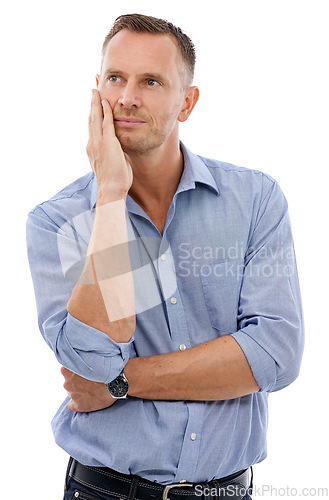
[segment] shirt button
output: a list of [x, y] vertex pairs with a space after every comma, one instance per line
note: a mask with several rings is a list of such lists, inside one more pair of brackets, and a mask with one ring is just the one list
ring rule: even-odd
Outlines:
[[166, 255], [164, 254], [163, 253], [160, 257], [162, 261], [165, 261], [166, 259]]
[[185, 344], [181, 344], [179, 347], [179, 350], [182, 351], [186, 350], [186, 345]]
[[173, 296], [170, 300], [170, 301], [172, 304], [176, 304], [177, 303], [177, 299], [174, 297]]
[[192, 433], [190, 436], [190, 438], [192, 441], [196, 440], [196, 433]]

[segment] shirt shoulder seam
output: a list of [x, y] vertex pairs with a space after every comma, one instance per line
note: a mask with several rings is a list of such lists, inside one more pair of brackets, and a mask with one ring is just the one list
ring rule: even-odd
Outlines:
[[44, 205], [50, 203], [48, 202], [53, 202], [60, 201], [60, 200], [72, 198], [75, 194], [84, 190], [87, 188], [91, 181], [93, 181], [94, 177], [92, 176], [87, 182], [84, 186], [77, 189], [70, 194], [59, 196], [66, 188], [66, 187], [62, 190], [57, 193], [52, 197], [47, 200], [44, 201], [35, 206], [30, 212], [31, 214], [36, 212], [39, 208], [46, 214], [46, 213], [42, 207]]
[[[208, 168], [217, 169], [215, 168], [220, 168], [221, 170], [228, 171], [234, 171], [244, 173], [252, 173], [260, 175], [265, 177], [269, 180], [274, 184], [276, 183], [276, 180], [270, 175], [265, 172], [256, 169], [252, 169], [247, 167], [238, 166], [233, 164], [228, 163], [217, 160], [211, 160], [217, 163], [215, 164], [209, 164], [208, 159], [203, 157], [199, 157], [205, 164]], [[223, 169], [223, 163], [227, 168]]]

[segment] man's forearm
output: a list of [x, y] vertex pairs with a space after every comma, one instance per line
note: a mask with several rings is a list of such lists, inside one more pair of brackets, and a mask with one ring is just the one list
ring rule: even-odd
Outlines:
[[233, 337], [228, 335], [210, 341], [182, 352], [178, 352], [142, 358], [130, 359], [125, 368], [125, 373], [130, 385], [129, 395], [144, 399], [167, 400], [225, 400], [239, 397], [259, 391], [259, 387], [242, 350]]
[[110, 202], [108, 197], [106, 205], [99, 203], [96, 207], [94, 224], [89, 244], [84, 268], [81, 276], [71, 295], [67, 305], [68, 312], [77, 319], [107, 334], [114, 340], [118, 342], [127, 342], [131, 337], [135, 328], [135, 309], [133, 277], [130, 265], [125, 207], [125, 200], [113, 198]]
[[[228, 335], [205, 343], [182, 352], [177, 352], [147, 357], [139, 357], [130, 359], [125, 368], [125, 374], [129, 382], [129, 395], [142, 399], [167, 400], [215, 401], [232, 399], [256, 392], [260, 390], [242, 350], [234, 338]], [[115, 401], [110, 395], [105, 384], [93, 382], [82, 378], [62, 367], [62, 373], [65, 378], [64, 386], [71, 398], [69, 409], [78, 412], [87, 412], [99, 410], [112, 405]]]

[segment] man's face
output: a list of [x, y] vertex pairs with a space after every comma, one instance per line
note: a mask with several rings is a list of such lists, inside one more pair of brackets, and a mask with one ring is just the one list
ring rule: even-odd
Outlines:
[[101, 74], [98, 79], [98, 87], [102, 99], [107, 99], [110, 103], [113, 111], [115, 131], [123, 149], [126, 153], [141, 154], [154, 150], [166, 142], [172, 133], [177, 130], [179, 115], [184, 103], [183, 77], [179, 50], [173, 38], [168, 35], [157, 35], [138, 33], [122, 30], [111, 39], [107, 47], [103, 60]]

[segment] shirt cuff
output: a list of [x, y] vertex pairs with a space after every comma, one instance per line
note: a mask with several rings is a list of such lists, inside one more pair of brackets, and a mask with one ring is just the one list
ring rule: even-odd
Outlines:
[[134, 339], [133, 335], [129, 342], [121, 343], [115, 342], [106, 334], [80, 321], [68, 313], [67, 315], [65, 333], [67, 340], [72, 347], [80, 356], [83, 360], [86, 366], [87, 372], [79, 375], [100, 382], [108, 383], [113, 380], [121, 373], [129, 359], [131, 346]]
[[276, 382], [277, 375], [276, 364], [274, 360], [267, 351], [266, 351], [258, 344], [256, 340], [249, 335], [242, 329], [232, 335], [238, 343], [243, 351], [246, 357], [256, 381], [260, 388], [260, 391], [270, 392]]

